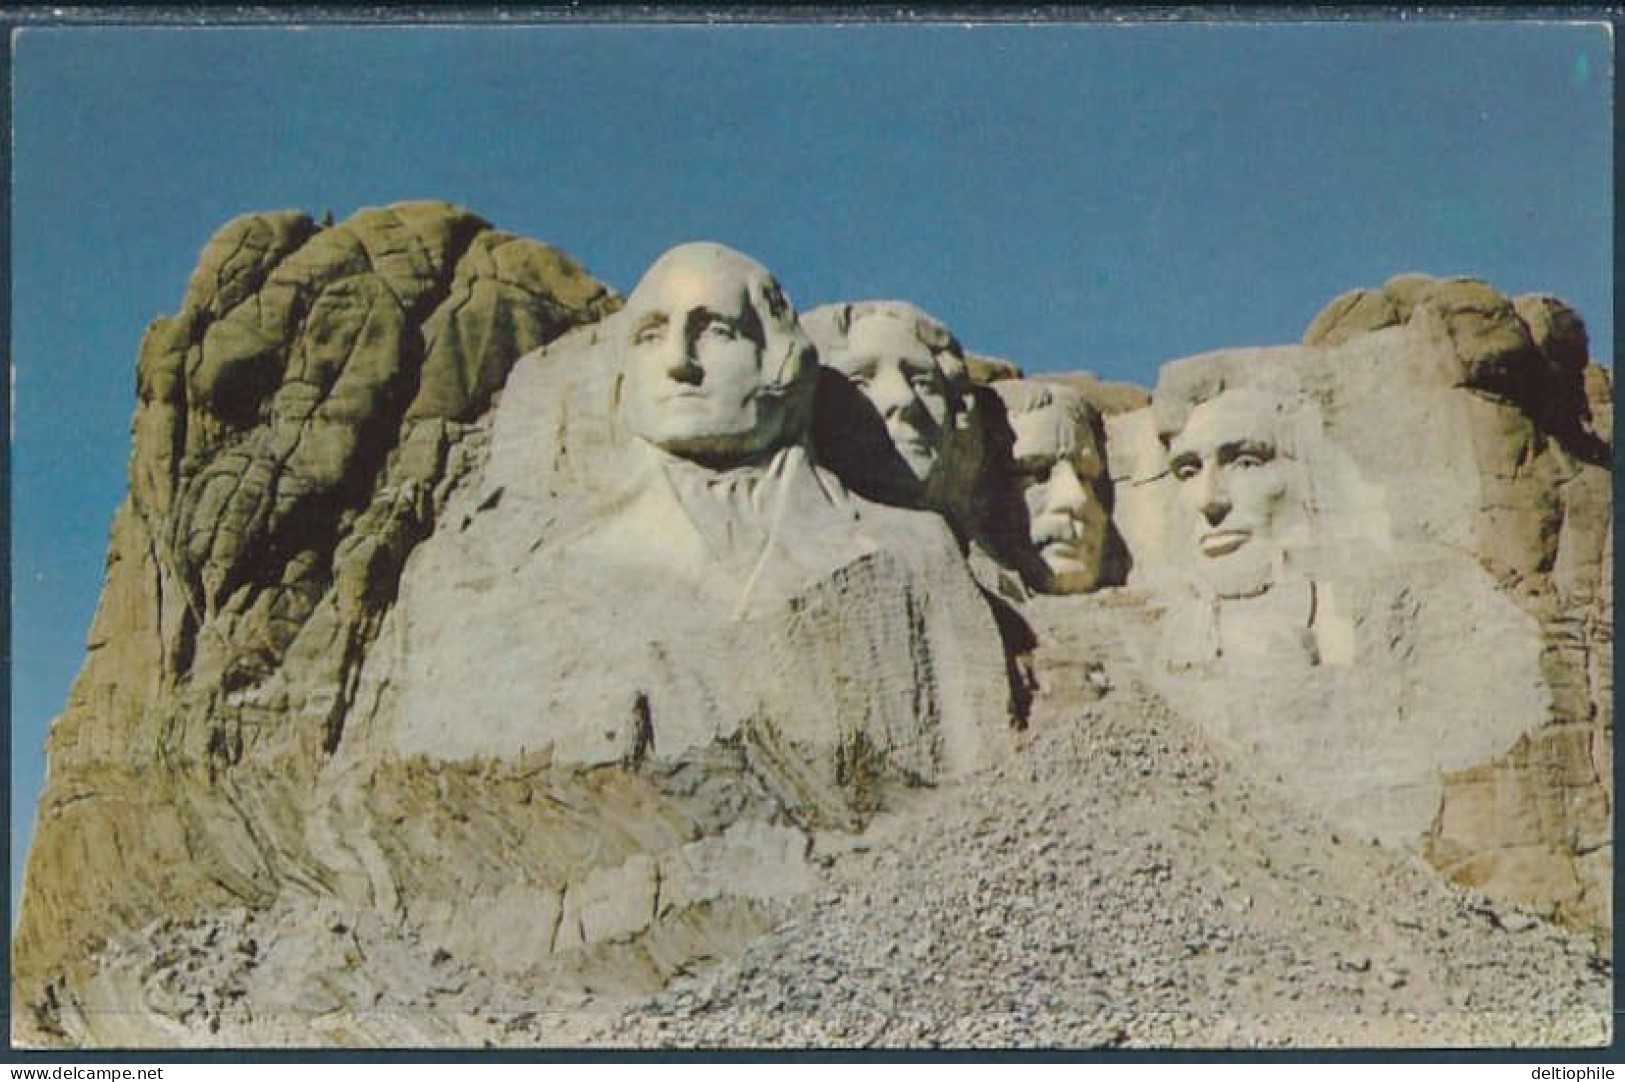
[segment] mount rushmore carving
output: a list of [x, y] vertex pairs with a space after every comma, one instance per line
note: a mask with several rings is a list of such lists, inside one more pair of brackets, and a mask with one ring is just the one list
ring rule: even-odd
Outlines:
[[[580, 977], [651, 989], [704, 960], [736, 953], [816, 888], [823, 833], [856, 831], [921, 791], [1019, 763], [1033, 734], [1032, 697], [1057, 686], [1040, 659], [1060, 628], [1130, 606], [1122, 642], [1149, 688], [1234, 760], [1334, 830], [1425, 856], [1442, 876], [1607, 938], [1612, 874], [1610, 376], [1591, 362], [1580, 317], [1552, 297], [1507, 298], [1482, 283], [1405, 277], [1334, 300], [1298, 345], [1220, 351], [1165, 364], [1150, 396], [1081, 376], [1031, 377], [968, 352], [942, 321], [903, 301], [858, 299], [799, 314], [769, 270], [720, 244], [687, 243], [658, 258], [623, 303], [567, 257], [438, 203], [370, 210], [325, 229], [296, 213], [239, 218], [208, 244], [178, 316], [156, 321], [141, 346], [129, 500], [118, 511], [89, 657], [49, 741], [50, 769], [13, 948], [14, 1035], [82, 1045], [189, 1041], [188, 1009], [166, 1007], [117, 949], [161, 922], [232, 913], [366, 912], [382, 934], [536, 988]], [[250, 1014], [295, 1010], [320, 952], [307, 946], [241, 997]]]

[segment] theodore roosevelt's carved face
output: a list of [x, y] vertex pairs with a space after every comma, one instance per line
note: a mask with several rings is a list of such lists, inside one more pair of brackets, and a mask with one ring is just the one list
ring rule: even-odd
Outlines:
[[1273, 558], [1282, 509], [1289, 488], [1290, 470], [1281, 455], [1278, 404], [1270, 395], [1244, 391], [1227, 391], [1192, 408], [1184, 427], [1169, 442], [1169, 467], [1178, 484], [1178, 500], [1190, 519], [1197, 566], [1223, 572], [1225, 565], [1263, 567]]
[[670, 251], [651, 268], [629, 298], [621, 318], [624, 330], [624, 412], [630, 431], [652, 444], [678, 456], [717, 466], [748, 461], [786, 442], [789, 410], [787, 388], [774, 377], [796, 377], [796, 372], [766, 372], [774, 313], [761, 311], [755, 296], [765, 288], [778, 297], [777, 286], [763, 268], [736, 252], [712, 244], [689, 244]]
[[1091, 590], [1099, 583], [1109, 520], [1099, 492], [1103, 470], [1102, 457], [1080, 403], [1073, 403], [1058, 393], [1053, 397], [1045, 396], [1036, 408], [1009, 411], [1009, 423], [1014, 436], [1012, 452], [1015, 481], [1023, 493], [1028, 514], [1029, 537], [1049, 573], [1043, 585], [1048, 592], [1069, 593]]

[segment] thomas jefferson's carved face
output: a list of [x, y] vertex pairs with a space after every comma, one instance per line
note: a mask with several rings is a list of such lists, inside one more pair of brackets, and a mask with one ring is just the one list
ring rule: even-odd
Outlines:
[[782, 397], [767, 392], [763, 373], [764, 329], [749, 297], [750, 265], [727, 250], [708, 246], [677, 249], [656, 263], [633, 292], [623, 313], [627, 420], [634, 434], [672, 454], [709, 464], [725, 464], [747, 460], [777, 445], [785, 423]]
[[924, 483], [940, 465], [953, 429], [953, 417], [958, 408], [944, 375], [930, 348], [917, 337], [911, 319], [877, 312], [851, 324], [845, 349], [833, 354], [829, 363], [852, 381], [880, 414], [893, 444], [915, 478]]
[[1099, 496], [1103, 462], [1092, 432], [1057, 401], [1036, 409], [1010, 415], [1009, 422], [1014, 435], [1013, 456], [1017, 484], [1021, 487], [1027, 505], [1030, 538], [1048, 570], [1047, 592], [1066, 593], [1086, 591], [1098, 585], [1109, 520]]
[[1227, 391], [1193, 408], [1183, 429], [1169, 443], [1169, 469], [1178, 482], [1178, 500], [1190, 516], [1197, 564], [1217, 570], [1228, 564], [1260, 566], [1272, 559], [1290, 479], [1288, 464], [1281, 456], [1277, 402], [1269, 396], [1249, 391]]

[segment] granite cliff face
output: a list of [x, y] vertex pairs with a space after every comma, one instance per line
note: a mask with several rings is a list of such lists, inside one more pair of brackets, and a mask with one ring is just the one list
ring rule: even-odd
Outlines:
[[[1172, 601], [1159, 670], [1168, 693], [1347, 830], [1403, 845], [1424, 834], [1427, 857], [1451, 877], [1592, 927], [1608, 925], [1611, 902], [1612, 586], [1608, 373], [1591, 364], [1579, 316], [1553, 297], [1505, 297], [1482, 283], [1409, 276], [1336, 299], [1314, 319], [1301, 346], [1217, 352], [1166, 364], [1147, 410], [1112, 417], [1120, 524], [1135, 556], [1135, 582], [1159, 584]], [[1189, 533], [1223, 530], [1200, 505], [1205, 472], [1178, 477], [1182, 428], [1244, 437], [1272, 458], [1259, 469], [1277, 476], [1265, 542], [1210, 560]], [[1242, 494], [1235, 512], [1257, 512], [1267, 502], [1262, 494]], [[1195, 444], [1185, 452], [1193, 467], [1202, 461]]]
[[435, 203], [366, 211], [326, 229], [297, 213], [254, 215], [227, 224], [206, 246], [178, 314], [153, 323], [140, 347], [129, 498], [114, 518], [104, 594], [90, 635], [88, 659], [49, 738], [50, 783], [29, 868], [13, 959], [20, 988], [81, 970], [95, 945], [162, 912], [178, 916], [220, 904], [263, 905], [292, 882], [320, 890], [332, 882], [304, 839], [303, 811], [321, 764], [339, 742], [362, 661], [394, 596], [405, 556], [433, 529], [450, 491], [482, 452], [482, 416], [518, 355], [615, 309], [617, 298], [561, 252], [496, 231], [470, 213]]
[[1587, 334], [1578, 314], [1550, 295], [1504, 297], [1478, 282], [1439, 282], [1414, 275], [1337, 299], [1314, 320], [1305, 336], [1306, 344], [1330, 343], [1385, 326], [1443, 323], [1456, 362], [1446, 378], [1453, 390], [1470, 392], [1472, 413], [1464, 417], [1479, 483], [1455, 503], [1462, 546], [1526, 618], [1523, 636], [1482, 639], [1488, 656], [1515, 664], [1533, 656], [1546, 705], [1540, 726], [1526, 729], [1504, 755], [1444, 774], [1441, 804], [1424, 846], [1430, 860], [1452, 878], [1555, 911], [1583, 926], [1611, 924], [1613, 773], [1613, 614], [1611, 462], [1612, 381], [1609, 372], [1590, 363]]
[[[1379, 1036], [1405, 1042], [1591, 1041], [1606, 1033], [1606, 987], [1584, 968], [1610, 940], [1612, 783], [1611, 378], [1591, 362], [1581, 318], [1554, 297], [1507, 298], [1482, 283], [1407, 276], [1333, 300], [1296, 346], [1223, 351], [1168, 363], [1151, 393], [1080, 374], [1024, 379], [1015, 363], [965, 350], [945, 325], [900, 301], [841, 304], [802, 322], [766, 268], [716, 245], [687, 245], [660, 259], [624, 302], [565, 255], [441, 204], [407, 204], [322, 227], [296, 213], [239, 218], [208, 242], [178, 314], [155, 322], [140, 347], [130, 497], [114, 519], [104, 591], [84, 668], [49, 738], [50, 769], [13, 946], [14, 1036], [30, 1042], [106, 1045], [320, 1042], [350, 1044], [705, 1040], [706, 1028], [650, 995], [830, 907], [830, 891], [873, 908], [872, 931], [913, 922], [910, 880], [930, 899], [964, 871], [941, 846], [896, 843], [916, 820], [964, 826], [988, 883], [1035, 896], [1086, 897], [1075, 860], [1030, 884], [1060, 838], [1199, 864], [1203, 846], [1267, 856], [1246, 802], [1266, 801], [1337, 908], [1376, 905], [1398, 876], [1443, 940], [1405, 940], [1421, 971], [1435, 952], [1525, 967], [1530, 985], [1476, 993], [1514, 1018], [1492, 1032], [1455, 1022], [1478, 975], [1443, 976], [1401, 1008], [1428, 1018]], [[1352, 1039], [1307, 1015], [1267, 1027], [1105, 1025], [1078, 973], [1051, 969], [1081, 949], [1064, 931], [1107, 919], [1061, 901], [1010, 956], [944, 948], [943, 962], [1051, 975], [1077, 1025], [971, 1028], [965, 1039], [1153, 1043]], [[1170, 946], [1198, 913], [1179, 904], [1135, 940], [1172, 996], [1203, 982], [1201, 955]], [[1550, 935], [1517, 957], [1445, 913], [1462, 905]], [[1023, 851], [994, 846], [963, 802], [1023, 822]], [[1257, 916], [1252, 934], [1312, 945], [1330, 926]], [[1144, 786], [1133, 802], [1060, 799], [1064, 772], [1084, 786]], [[1215, 1014], [1290, 1009], [1285, 982], [1259, 999], [1212, 997]], [[1162, 879], [1129, 871], [1120, 912], [1161, 905]], [[959, 1031], [940, 1003], [899, 1040], [927, 1043]], [[1172, 1003], [1119, 989], [1110, 998], [1153, 1015]], [[1396, 869], [1414, 852], [1438, 872], [1429, 886]], [[811, 968], [849, 964], [830, 942], [812, 944]], [[1249, 873], [1247, 894], [1289, 891], [1285, 878]], [[759, 1040], [849, 1037], [783, 1026]], [[1337, 838], [1378, 847], [1343, 867]], [[754, 976], [713, 997], [736, 1011]]]

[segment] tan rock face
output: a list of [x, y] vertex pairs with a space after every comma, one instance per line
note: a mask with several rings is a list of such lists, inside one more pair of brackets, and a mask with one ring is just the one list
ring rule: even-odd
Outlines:
[[973, 384], [987, 385], [1003, 379], [1016, 379], [1023, 378], [1025, 374], [1021, 368], [1010, 360], [967, 351], [965, 355], [966, 372]]
[[1506, 298], [1482, 283], [1405, 277], [1334, 300], [1312, 323], [1302, 347], [1212, 353], [1165, 365], [1148, 411], [1110, 418], [1108, 456], [1116, 468], [1118, 521], [1133, 554], [1135, 581], [1158, 586], [1170, 598], [1160, 661], [1168, 694], [1215, 733], [1349, 827], [1402, 845], [1420, 840], [1435, 863], [1458, 879], [1587, 925], [1606, 924], [1611, 783], [1598, 761], [1611, 745], [1611, 600], [1607, 374], [1585, 362], [1585, 331], [1572, 311], [1551, 297]]
[[[897, 790], [962, 774], [999, 755], [1008, 730], [1006, 657], [994, 619], [941, 518], [856, 497], [811, 454], [815, 355], [779, 285], [755, 262], [715, 245], [686, 245], [658, 261], [621, 311], [604, 290], [523, 278], [574, 266], [547, 252], [514, 255], [465, 215], [396, 208], [320, 233], [267, 274], [269, 285], [231, 309], [257, 316], [274, 302], [294, 315], [284, 345], [266, 347], [286, 377], [222, 421], [166, 487], [167, 519], [140, 495], [128, 522], [194, 542], [176, 553], [136, 532], [128, 569], [180, 594], [180, 611], [128, 602], [123, 570], [107, 594], [109, 614], [132, 607], [173, 660], [147, 699], [126, 704], [143, 737], [86, 708], [62, 723], [17, 953], [19, 983], [40, 1004], [75, 987], [96, 942], [156, 917], [226, 904], [288, 905], [291, 891], [374, 912], [397, 932], [512, 974], [536, 974], [579, 954], [588, 972], [656, 979], [755, 930], [808, 881], [807, 830], [858, 825]], [[83, 1040], [112, 1039], [98, 1018], [143, 1009], [113, 1000], [72, 1000]], [[101, 740], [107, 763], [94, 778], [61, 740], [68, 734]], [[514, 328], [569, 329], [547, 312], [590, 324], [537, 352]], [[146, 739], [156, 747], [142, 778], [128, 775]], [[107, 814], [148, 822], [136, 843]], [[504, 308], [526, 290], [542, 298], [524, 315]], [[509, 938], [489, 920], [534, 922]], [[474, 357], [440, 344], [454, 339], [485, 351]], [[249, 667], [233, 646], [262, 644]], [[487, 408], [521, 351], [498, 408]], [[121, 628], [99, 635], [124, 650]]]
[[84, 947], [149, 915], [230, 898], [262, 902], [282, 883], [325, 875], [302, 841], [299, 792], [340, 737], [360, 662], [392, 598], [406, 553], [429, 532], [450, 488], [479, 453], [478, 419], [518, 353], [614, 309], [616, 299], [569, 259], [545, 246], [500, 234], [465, 211], [441, 204], [413, 204], [360, 213], [338, 227], [320, 228], [302, 214], [255, 215], [229, 223], [207, 244], [178, 315], [156, 321], [140, 346], [130, 500], [114, 522], [107, 582], [86, 665], [50, 738], [52, 784], [44, 799], [13, 956], [20, 988], [87, 958]]
[[1069, 372], [1036, 377], [1045, 382], [1065, 386], [1080, 396], [1104, 417], [1108, 417], [1141, 409], [1150, 404], [1150, 395], [1147, 389], [1134, 384], [1104, 381], [1090, 372]]
[[[718, 244], [686, 244], [657, 260], [624, 305], [566, 256], [439, 203], [370, 210], [325, 229], [294, 213], [233, 221], [205, 249], [178, 314], [156, 322], [141, 345], [130, 498], [117, 514], [87, 662], [49, 739], [50, 768], [13, 951], [15, 1037], [87, 1045], [194, 1043], [228, 1017], [241, 1036], [360, 1043], [532, 1040], [590, 996], [651, 992], [706, 960], [732, 957], [789, 915], [820, 911], [851, 831], [927, 828], [965, 791], [995, 810], [1043, 776], [1047, 787], [1008, 857], [1040, 889], [1089, 897], [1097, 853], [1050, 866], [1051, 802], [1070, 767], [1041, 749], [1113, 756], [1106, 778], [1197, 734], [1303, 814], [1298, 830], [1419, 851], [1450, 878], [1581, 927], [1607, 930], [1612, 868], [1611, 378], [1588, 360], [1584, 325], [1560, 300], [1411, 275], [1334, 300], [1298, 345], [1208, 353], [1164, 365], [1153, 395], [1080, 373], [1027, 381], [1013, 363], [967, 353], [941, 323], [901, 301], [832, 306], [801, 320], [773, 275]], [[1178, 872], [1133, 854], [1162, 844], [1140, 829], [1096, 841], [1149, 887]], [[1243, 908], [1296, 905], [1300, 886], [1259, 871]], [[1163, 780], [1206, 817], [1228, 796], [1180, 769]], [[1022, 973], [1025, 940], [1004, 917], [982, 939]], [[905, 876], [909, 855], [877, 847], [873, 860]]]
[[[540, 245], [497, 234], [467, 212], [425, 203], [362, 213], [343, 225], [321, 231], [297, 215], [242, 219], [226, 227], [207, 247], [181, 315], [155, 323], [142, 347], [132, 472], [132, 504], [155, 535], [165, 598], [165, 677], [214, 684], [229, 692], [263, 680], [274, 669], [331, 584], [339, 607], [361, 609], [394, 576], [406, 535], [423, 530], [425, 511], [460, 426], [479, 416], [518, 351], [604, 312], [610, 298], [573, 263]], [[392, 465], [392, 484], [380, 485], [380, 474]]]

